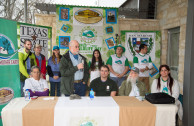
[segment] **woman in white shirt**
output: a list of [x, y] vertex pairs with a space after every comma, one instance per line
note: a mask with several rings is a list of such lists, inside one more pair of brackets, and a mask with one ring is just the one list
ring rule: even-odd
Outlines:
[[41, 73], [40, 72], [40, 68], [37, 66], [33, 66], [31, 69], [31, 78], [26, 79], [25, 82], [25, 86], [23, 87], [24, 91], [27, 89], [30, 91], [30, 95], [31, 97], [34, 96], [47, 96], [49, 95], [49, 91], [47, 81], [44, 79], [40, 78]]
[[180, 119], [182, 119], [182, 106], [179, 100], [178, 99], [180, 91], [179, 86], [179, 85], [178, 81], [172, 78], [170, 73], [170, 69], [168, 65], [161, 65], [159, 69], [159, 74], [160, 74], [158, 79], [155, 79], [152, 84], [151, 91], [151, 93], [155, 93], [162, 92], [166, 93], [171, 96], [175, 98], [175, 103], [178, 107], [179, 108], [178, 113]]
[[104, 64], [104, 62], [102, 60], [100, 52], [98, 49], [95, 49], [93, 52], [92, 60], [93, 61], [89, 62], [90, 74], [90, 82], [95, 79], [99, 77], [100, 77], [100, 71], [99, 71], [101, 66], [105, 65]]

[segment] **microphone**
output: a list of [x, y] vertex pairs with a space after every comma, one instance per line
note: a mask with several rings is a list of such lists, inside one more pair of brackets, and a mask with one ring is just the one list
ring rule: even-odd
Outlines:
[[[81, 62], [83, 65], [84, 67], [84, 60], [82, 58]], [[80, 69], [81, 72], [85, 71], [83, 70], [85, 69]]]
[[117, 40], [118, 35], [119, 34], [115, 34]]

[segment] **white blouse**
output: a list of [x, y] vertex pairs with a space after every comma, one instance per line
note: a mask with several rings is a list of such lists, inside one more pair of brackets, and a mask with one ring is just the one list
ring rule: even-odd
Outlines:
[[39, 79], [41, 80], [36, 80], [33, 78], [29, 78], [25, 80], [25, 84], [23, 90], [24, 88], [24, 92], [26, 89], [31, 89], [33, 91], [40, 91], [40, 92], [44, 91], [45, 88], [48, 88], [48, 85], [46, 80], [41, 78]]
[[175, 98], [175, 102], [178, 98], [180, 93], [179, 84], [177, 80], [174, 80], [172, 88], [172, 93], [171, 95], [170, 88], [167, 84], [168, 81], [162, 81], [164, 80], [160, 79], [160, 83], [161, 84], [160, 89], [157, 89], [157, 87], [158, 79], [155, 79], [152, 84], [151, 89], [151, 93], [154, 93], [163, 92], [168, 94]]
[[182, 120], [183, 114], [183, 110], [182, 105], [180, 101], [178, 99], [180, 93], [179, 84], [177, 80], [174, 80], [172, 88], [172, 94], [170, 93], [170, 89], [168, 85], [167, 84], [168, 81], [166, 81], [166, 82], [161, 79], [160, 80], [161, 85], [160, 89], [157, 89], [157, 85], [158, 79], [155, 79], [152, 84], [151, 91], [151, 93], [164, 92], [170, 95], [175, 98], [175, 104], [177, 105], [178, 109], [178, 115], [180, 120]]

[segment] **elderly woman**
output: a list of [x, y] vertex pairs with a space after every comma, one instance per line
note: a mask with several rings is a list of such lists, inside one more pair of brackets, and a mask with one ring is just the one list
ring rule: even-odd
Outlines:
[[151, 93], [155, 93], [162, 92], [166, 93], [171, 96], [175, 98], [175, 103], [178, 107], [179, 108], [178, 113], [180, 119], [182, 120], [182, 106], [179, 100], [178, 99], [180, 91], [179, 86], [179, 85], [178, 81], [172, 78], [170, 73], [170, 69], [168, 65], [161, 65], [159, 69], [159, 74], [160, 72], [159, 78], [155, 79], [152, 84], [151, 91]]
[[40, 72], [40, 68], [37, 66], [33, 66], [31, 69], [31, 78], [26, 79], [25, 82], [24, 91], [27, 89], [30, 91], [30, 95], [31, 97], [34, 96], [47, 96], [49, 95], [49, 91], [47, 81], [44, 79], [40, 78], [41, 73]]

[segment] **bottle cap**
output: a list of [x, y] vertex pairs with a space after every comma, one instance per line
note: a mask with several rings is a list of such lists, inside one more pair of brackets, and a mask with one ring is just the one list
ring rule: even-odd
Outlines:
[[91, 88], [91, 91], [93, 91], [93, 88]]

